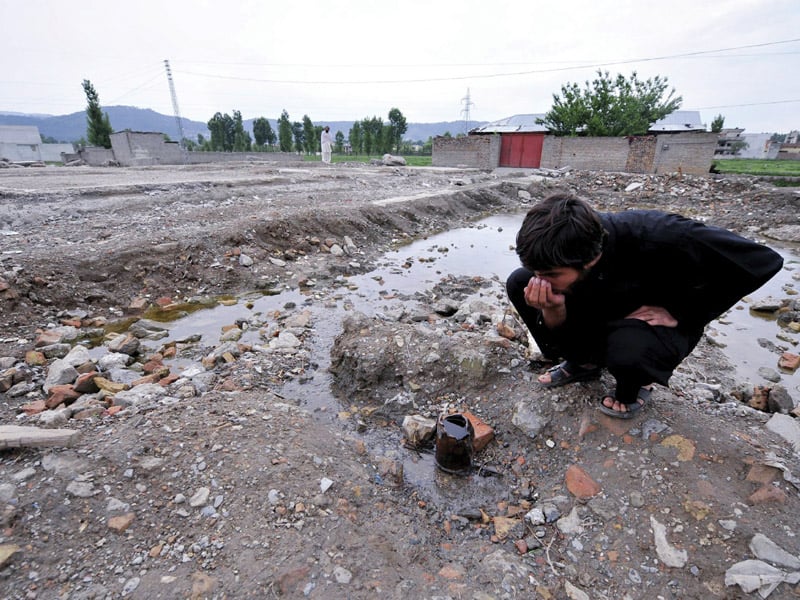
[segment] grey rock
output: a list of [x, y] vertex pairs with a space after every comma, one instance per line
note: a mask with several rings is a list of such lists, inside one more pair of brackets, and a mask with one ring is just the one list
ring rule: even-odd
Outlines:
[[89, 351], [84, 345], [77, 345], [72, 347], [66, 355], [63, 360], [68, 364], [75, 367], [91, 362], [91, 359]]
[[776, 383], [781, 381], [781, 375], [774, 369], [767, 367], [760, 367], [758, 370], [758, 375], [764, 379], [768, 381]]
[[791, 444], [795, 452], [800, 452], [800, 423], [795, 419], [787, 415], [779, 414], [774, 414], [766, 424], [766, 428], [784, 438], [787, 442]]
[[77, 497], [86, 498], [91, 497], [100, 492], [96, 490], [90, 482], [71, 481], [66, 488], [67, 493]]
[[512, 418], [512, 424], [522, 431], [524, 434], [533, 439], [549, 424], [550, 418], [545, 415], [543, 408], [532, 402], [522, 401], [515, 406]]
[[78, 376], [77, 370], [63, 359], [56, 359], [50, 364], [43, 388], [45, 392], [49, 392], [52, 387], [56, 385], [69, 384], [73, 383]]
[[123, 368], [132, 362], [132, 358], [126, 354], [114, 352], [110, 352], [98, 358], [98, 367], [103, 371], [107, 371], [116, 368]]
[[773, 541], [763, 534], [757, 533], [752, 539], [749, 546], [750, 549], [757, 558], [775, 565], [795, 570], [800, 570], [800, 559], [780, 547]]
[[792, 397], [784, 386], [777, 385], [771, 388], [768, 395], [768, 411], [772, 413], [787, 413], [793, 410], [795, 406], [795, 403]]

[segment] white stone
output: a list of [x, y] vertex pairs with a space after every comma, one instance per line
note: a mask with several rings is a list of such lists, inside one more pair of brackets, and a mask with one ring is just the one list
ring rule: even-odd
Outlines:
[[793, 446], [794, 451], [800, 453], [800, 424], [797, 419], [783, 414], [775, 413], [766, 424], [766, 428], [782, 437]]
[[651, 525], [654, 534], [654, 538], [657, 554], [660, 560], [668, 567], [681, 568], [685, 565], [688, 559], [688, 553], [684, 550], [680, 550], [670, 545], [666, 538], [666, 527], [660, 523], [651, 515], [650, 517]]

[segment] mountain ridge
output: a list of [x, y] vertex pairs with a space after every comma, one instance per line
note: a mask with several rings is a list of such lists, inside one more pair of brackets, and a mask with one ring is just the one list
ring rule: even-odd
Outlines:
[[[46, 137], [65, 142], [75, 142], [86, 136], [86, 115], [84, 111], [62, 115], [47, 115], [0, 111], [0, 125], [25, 125], [38, 127], [40, 134]], [[174, 116], [162, 114], [152, 110], [128, 106], [111, 106], [102, 108], [107, 113], [114, 131], [122, 131], [127, 129], [135, 131], [157, 131], [167, 134], [172, 140], [177, 140], [179, 136], [177, 122]], [[425, 141], [429, 138], [448, 133], [455, 135], [465, 132], [465, 121], [447, 121], [430, 123], [409, 123], [404, 139], [414, 141]], [[209, 139], [208, 123], [181, 118], [184, 136], [196, 142], [198, 133]], [[329, 125], [334, 135], [340, 130], [347, 139], [354, 121], [317, 121], [314, 125]], [[254, 119], [247, 119], [242, 122], [252, 137], [252, 126]], [[277, 133], [277, 119], [268, 118], [270, 124]], [[485, 122], [471, 121], [468, 125], [472, 128], [485, 124]]]

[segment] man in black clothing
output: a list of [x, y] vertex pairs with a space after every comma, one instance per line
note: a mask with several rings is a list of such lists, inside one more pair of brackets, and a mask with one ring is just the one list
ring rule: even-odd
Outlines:
[[597, 213], [584, 201], [568, 194], [553, 194], [528, 211], [517, 237], [517, 252], [523, 266], [512, 273], [507, 280], [507, 294], [544, 354], [550, 360], [566, 359], [539, 377], [541, 385], [554, 387], [599, 376], [602, 366], [616, 379], [616, 390], [606, 392], [599, 407], [602, 412], [617, 418], [631, 418], [649, 398], [652, 383], [667, 385], [672, 372], [700, 341], [705, 326], [735, 304], [739, 299], [763, 285], [782, 268], [783, 258], [769, 248], [724, 230], [676, 215], [656, 211], [634, 210], [618, 213]]

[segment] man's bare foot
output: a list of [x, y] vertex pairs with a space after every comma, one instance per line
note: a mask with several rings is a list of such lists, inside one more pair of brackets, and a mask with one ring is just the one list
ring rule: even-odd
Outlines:
[[639, 396], [635, 404], [626, 404], [619, 401], [612, 395], [606, 395], [602, 398], [601, 405], [601, 412], [607, 415], [625, 419], [630, 418], [642, 408], [650, 397], [652, 390], [652, 384], [640, 387]]
[[541, 384], [548, 387], [555, 387], [576, 381], [581, 381], [599, 376], [600, 370], [596, 365], [588, 363], [584, 364], [577, 364], [565, 361], [550, 368], [543, 374], [538, 377], [537, 381]]

